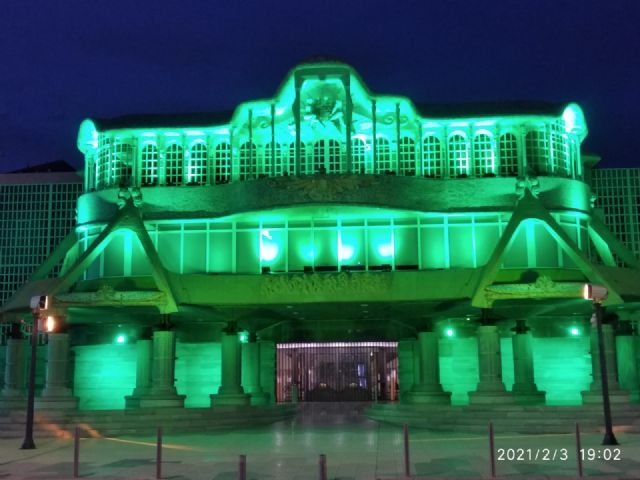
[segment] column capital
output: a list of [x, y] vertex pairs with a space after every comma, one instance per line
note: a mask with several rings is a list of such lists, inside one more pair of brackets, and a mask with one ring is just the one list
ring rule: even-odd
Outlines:
[[517, 334], [525, 334], [531, 330], [526, 324], [526, 321], [523, 319], [517, 319], [515, 327], [511, 328], [510, 330]]

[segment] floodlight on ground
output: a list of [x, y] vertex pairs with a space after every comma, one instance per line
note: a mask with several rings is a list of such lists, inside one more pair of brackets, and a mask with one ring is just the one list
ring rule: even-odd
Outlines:
[[445, 331], [446, 336], [449, 337], [453, 337], [455, 333], [453, 329], [451, 328], [447, 328]]
[[608, 291], [606, 287], [599, 285], [585, 284], [583, 288], [583, 298], [586, 300], [591, 300], [595, 302], [599, 303], [606, 299], [608, 294]]

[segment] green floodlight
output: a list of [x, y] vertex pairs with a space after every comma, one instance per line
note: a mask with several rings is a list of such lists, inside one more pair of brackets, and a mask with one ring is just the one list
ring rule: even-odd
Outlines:
[[245, 331], [241, 331], [238, 335], [239, 341], [241, 343], [248, 343], [249, 339], [249, 333]]
[[580, 330], [576, 327], [571, 327], [569, 331], [572, 336], [579, 336], [580, 334]]
[[122, 334], [118, 334], [115, 339], [115, 343], [121, 345], [126, 343], [127, 342], [127, 338], [126, 335]]
[[454, 329], [450, 328], [447, 328], [445, 331], [446, 336], [449, 337], [453, 337], [455, 334]]

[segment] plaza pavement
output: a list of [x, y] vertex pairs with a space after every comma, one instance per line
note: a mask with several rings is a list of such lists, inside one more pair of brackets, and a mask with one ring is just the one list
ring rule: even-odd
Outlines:
[[[196, 434], [177, 434], [164, 437], [162, 477], [171, 480], [229, 480], [237, 478], [238, 456], [245, 453], [247, 460], [247, 479], [285, 480], [318, 478], [318, 455], [326, 454], [328, 479], [343, 480], [403, 479], [404, 468], [402, 427], [366, 420], [354, 411], [339, 413], [316, 409], [311, 412], [303, 411], [293, 420], [280, 422], [266, 427]], [[490, 478], [488, 437], [475, 434], [444, 433], [413, 429], [410, 433], [410, 452], [411, 474], [418, 478]], [[88, 479], [155, 479], [155, 457], [156, 451], [155, 436], [125, 436], [117, 438], [83, 438], [80, 443], [80, 477]], [[539, 460], [506, 460], [496, 462], [497, 478], [577, 478], [574, 432], [561, 435], [521, 435], [496, 432], [496, 449], [523, 449], [527, 455], [539, 452]], [[36, 439], [37, 450], [20, 450], [21, 439], [0, 439], [0, 478], [32, 480], [73, 478], [73, 441], [69, 439]], [[640, 434], [618, 433], [620, 460], [584, 461], [584, 477], [602, 479], [640, 479]], [[582, 439], [583, 448], [601, 448], [601, 434], [583, 434]], [[541, 449], [549, 449], [549, 461], [540, 460], [544, 453]], [[563, 453], [566, 448], [567, 459], [562, 461]]]

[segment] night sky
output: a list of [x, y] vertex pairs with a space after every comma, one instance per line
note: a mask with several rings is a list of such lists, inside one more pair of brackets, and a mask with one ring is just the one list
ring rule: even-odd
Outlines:
[[301, 61], [319, 55], [337, 58], [355, 67], [373, 92], [406, 95], [417, 103], [495, 102], [509, 100], [576, 101], [584, 109], [590, 133], [583, 147], [602, 156], [601, 166], [640, 166], [635, 145], [640, 135], [640, 1], [564, 1], [560, 0], [371, 2], [286, 0], [273, 2], [209, 1], [158, 2], [152, 1], [57, 1], [3, 0], [0, 18], [0, 171], [62, 159], [80, 168], [83, 159], [76, 147], [77, 128], [85, 117], [109, 117], [135, 113], [181, 113], [231, 110], [242, 101], [272, 96], [289, 70]]

